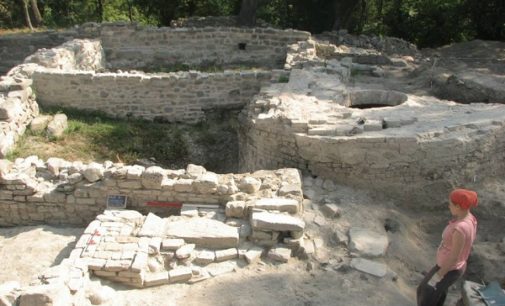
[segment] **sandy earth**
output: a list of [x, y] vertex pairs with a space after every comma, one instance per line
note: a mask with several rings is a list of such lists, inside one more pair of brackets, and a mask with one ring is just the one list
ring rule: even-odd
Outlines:
[[[381, 195], [373, 195], [364, 191], [336, 185], [333, 191], [324, 191], [315, 187], [310, 187], [316, 191], [312, 204], [306, 201], [304, 218], [307, 223], [306, 233], [312, 237], [320, 237], [326, 242], [320, 256], [306, 260], [292, 258], [288, 264], [276, 264], [266, 261], [241, 268], [234, 272], [191, 285], [183, 284], [169, 285], [143, 289], [133, 289], [103, 280], [102, 285], [108, 285], [116, 289], [117, 295], [111, 305], [415, 305], [415, 288], [422, 277], [421, 272], [427, 270], [433, 262], [440, 235], [449, 215], [443, 202], [440, 209], [429, 211], [407, 210], [408, 203], [398, 203]], [[24, 286], [39, 272], [58, 263], [69, 254], [77, 238], [83, 232], [82, 228], [57, 228], [49, 226], [0, 228], [0, 257], [2, 261], [0, 281], [19, 280]], [[505, 278], [505, 242], [500, 242], [505, 236], [505, 204], [499, 200], [505, 198], [505, 181], [489, 180], [470, 187], [479, 191], [481, 200], [479, 208], [475, 212], [480, 222], [478, 237], [470, 262], [468, 280], [501, 280]], [[387, 253], [382, 261], [388, 265], [390, 272], [382, 279], [356, 271], [348, 266], [351, 255], [344, 245], [337, 243], [334, 232], [356, 226], [379, 230], [384, 227], [386, 222], [395, 229], [388, 232], [390, 243]], [[339, 219], [324, 218], [318, 204], [326, 201], [337, 202], [343, 213]], [[454, 305], [460, 297], [459, 290], [453, 286], [445, 305]]]

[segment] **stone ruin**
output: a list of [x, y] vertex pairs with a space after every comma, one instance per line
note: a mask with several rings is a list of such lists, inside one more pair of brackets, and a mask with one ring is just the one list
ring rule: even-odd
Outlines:
[[[200, 122], [208, 111], [219, 109], [238, 109], [239, 174], [217, 174], [195, 164], [180, 170], [125, 165], [111, 162], [85, 164], [52, 158], [44, 162], [34, 156], [12, 162], [0, 160], [0, 225], [5, 226], [43, 223], [88, 225], [69, 258], [60, 265], [44, 274], [44, 285], [65, 283], [69, 294], [79, 293], [89, 273], [133, 286], [142, 287], [179, 282], [196, 282], [237, 268], [237, 258], [252, 263], [265, 253], [271, 260], [285, 262], [292, 256], [305, 257], [313, 251], [313, 241], [304, 242], [303, 201], [301, 173], [341, 184], [384, 190], [407, 199], [427, 190], [433, 198], [440, 197], [450, 185], [475, 180], [480, 173], [503, 174], [505, 145], [505, 107], [501, 104], [462, 104], [437, 98], [426, 91], [410, 88], [408, 82], [389, 83], [388, 76], [407, 71], [414, 61], [423, 61], [415, 47], [400, 40], [388, 38], [353, 37], [344, 32], [327, 33], [315, 38], [306, 32], [265, 28], [204, 27], [200, 28], [147, 28], [126, 24], [86, 24], [62, 36], [75, 38], [51, 49], [39, 49], [0, 79], [0, 156], [5, 156], [30, 124], [46, 126], [50, 118], [38, 118], [38, 105], [54, 105], [101, 111], [120, 117], [135, 117], [172, 122]], [[195, 71], [167, 73], [162, 70], [179, 65], [221, 65], [225, 71], [211, 73]], [[107, 195], [128, 196], [127, 210], [104, 210]], [[496, 99], [488, 102], [502, 102], [500, 90], [493, 90]], [[25, 294], [26, 305], [40, 288], [35, 285], [33, 295]], [[379, 253], [383, 252], [388, 243], [380, 238]], [[329, 205], [327, 209], [335, 216], [337, 208]], [[355, 260], [354, 266], [368, 265], [363, 261]]]

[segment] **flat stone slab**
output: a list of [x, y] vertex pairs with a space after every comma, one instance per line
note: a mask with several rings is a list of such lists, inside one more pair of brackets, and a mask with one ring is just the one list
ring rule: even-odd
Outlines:
[[268, 253], [267, 257], [272, 260], [281, 262], [285, 263], [288, 262], [291, 257], [291, 253], [292, 253], [291, 249], [283, 247], [276, 247], [271, 249]]
[[195, 244], [199, 247], [204, 247], [218, 249], [237, 247], [239, 239], [239, 233], [236, 227], [229, 226], [219, 221], [205, 218], [191, 218], [191, 219], [169, 222], [168, 221], [165, 227], [165, 235], [168, 237], [184, 239], [186, 242]]
[[384, 277], [387, 273], [387, 265], [377, 262], [362, 258], [353, 258], [350, 263], [351, 267], [352, 267], [359, 271], [367, 273], [380, 278]]
[[253, 229], [261, 230], [282, 231], [303, 231], [305, 224], [301, 219], [289, 215], [283, 214], [275, 213], [260, 211], [254, 211], [251, 216], [251, 223]]
[[374, 231], [368, 229], [358, 228], [351, 228], [349, 231], [349, 246], [350, 250], [358, 253], [363, 256], [368, 257], [377, 257], [385, 255], [386, 250], [388, 246], [389, 242], [386, 234]]
[[292, 214], [296, 214], [299, 208], [299, 204], [297, 200], [285, 198], [262, 198], [252, 202], [252, 204], [255, 208], [269, 210], [275, 210], [283, 212], [287, 212]]
[[149, 213], [144, 222], [138, 234], [139, 237], [159, 237], [163, 236], [165, 221], [161, 218], [155, 215], [156, 214]]
[[229, 273], [233, 272], [237, 269], [238, 265], [235, 261], [224, 261], [226, 262], [217, 263], [213, 263], [207, 266], [206, 269], [209, 274], [214, 277], [220, 275]]

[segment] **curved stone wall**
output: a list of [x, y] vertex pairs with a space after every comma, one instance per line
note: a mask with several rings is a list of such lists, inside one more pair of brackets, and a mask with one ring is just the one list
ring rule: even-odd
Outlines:
[[[303, 80], [303, 74], [294, 70], [296, 77], [291, 76], [289, 84], [277, 84], [264, 89], [240, 116], [239, 155], [240, 171], [250, 171], [258, 169], [275, 169], [279, 167], [295, 167], [311, 175], [332, 179], [339, 183], [374, 189], [408, 198], [423, 192], [428, 192], [429, 196], [441, 195], [436, 188], [450, 188], [490, 175], [504, 174], [505, 142], [505, 106], [494, 104], [463, 105], [431, 98], [408, 95], [408, 100], [398, 106], [367, 109], [348, 108], [334, 101], [318, 98], [312, 78]], [[322, 95], [337, 97], [341, 94], [338, 83], [332, 78], [334, 94], [330, 94], [327, 87]], [[331, 79], [319, 80], [320, 84], [328, 83]]]
[[292, 30], [280, 30], [269, 28], [237, 28], [233, 27], [177, 28], [146, 28], [128, 25], [106, 24], [100, 27], [100, 38], [105, 51], [108, 65], [112, 69], [158, 69], [180, 64], [203, 66], [210, 65], [235, 66], [282, 68], [286, 59], [287, 45], [300, 41], [307, 40], [311, 33]]
[[214, 73], [186, 72], [163, 74], [97, 73], [80, 71], [72, 72], [64, 72], [44, 69], [36, 71], [33, 76], [33, 87], [37, 95], [37, 101], [42, 105], [53, 105], [103, 111], [113, 116], [124, 117], [132, 116], [148, 119], [160, 118], [172, 122], [181, 122], [192, 123], [200, 121], [203, 117], [205, 109], [230, 108], [243, 107], [260, 89], [264, 85], [269, 84], [272, 75], [271, 71], [226, 71], [222, 73]]

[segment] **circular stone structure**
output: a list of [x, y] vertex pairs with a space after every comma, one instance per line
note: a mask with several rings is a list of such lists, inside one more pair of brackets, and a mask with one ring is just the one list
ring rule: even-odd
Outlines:
[[[252, 103], [241, 114], [241, 132], [239, 144], [241, 170], [274, 169], [283, 166], [297, 167], [308, 174], [334, 179], [338, 183], [360, 186], [407, 197], [423, 192], [435, 197], [446, 193], [448, 188], [476, 180], [483, 176], [503, 173], [503, 160], [505, 156], [505, 104], [459, 104], [427, 96], [420, 96], [393, 91], [362, 88], [358, 91], [348, 87], [345, 79], [310, 68], [292, 70], [289, 83], [274, 84], [264, 88]], [[391, 107], [355, 108], [360, 105], [374, 105]]]

